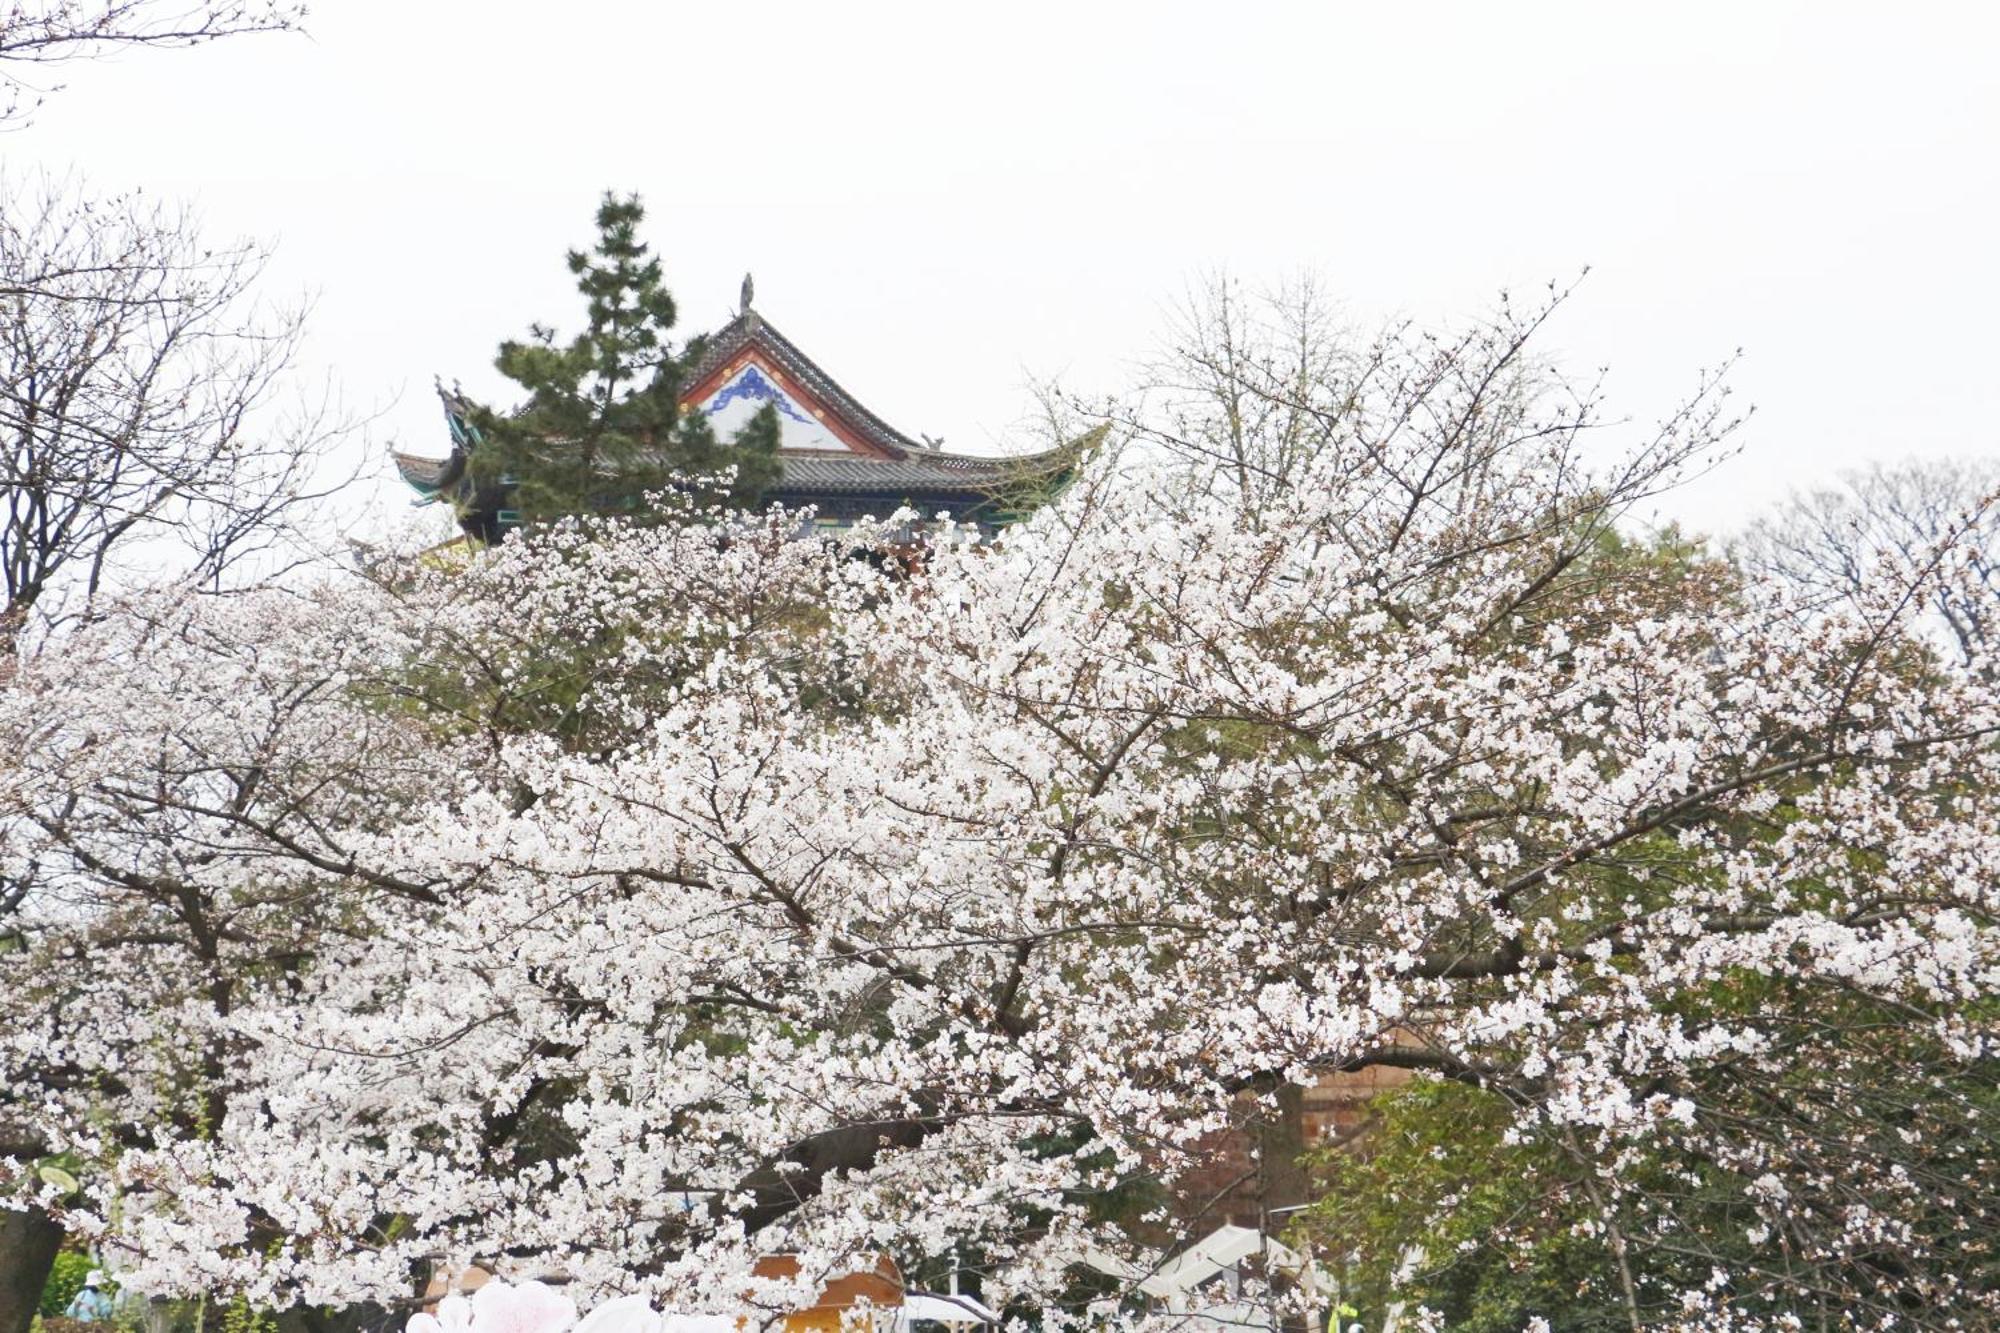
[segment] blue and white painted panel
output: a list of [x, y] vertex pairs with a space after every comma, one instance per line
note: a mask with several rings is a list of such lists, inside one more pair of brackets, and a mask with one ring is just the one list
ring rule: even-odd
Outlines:
[[779, 387], [763, 369], [753, 362], [741, 367], [698, 407], [708, 417], [718, 439], [728, 442], [766, 402], [775, 403], [781, 426], [781, 448], [849, 452], [849, 447], [799, 402]]

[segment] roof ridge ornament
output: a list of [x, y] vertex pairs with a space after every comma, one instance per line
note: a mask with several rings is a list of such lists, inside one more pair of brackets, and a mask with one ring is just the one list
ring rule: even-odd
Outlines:
[[751, 311], [754, 293], [754, 283], [751, 273], [745, 272], [740, 291], [740, 308], [739, 313], [746, 315]]

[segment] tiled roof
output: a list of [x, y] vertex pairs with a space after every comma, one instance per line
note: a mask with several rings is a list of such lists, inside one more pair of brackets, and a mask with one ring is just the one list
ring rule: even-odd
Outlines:
[[[910, 498], [998, 494], [1013, 484], [1050, 476], [1074, 462], [1082, 442], [1016, 457], [987, 457], [948, 453], [905, 436], [874, 415], [756, 312], [748, 309], [712, 337], [684, 384], [692, 390], [752, 343], [888, 458], [866, 454], [780, 450], [782, 477], [771, 489], [773, 496], [794, 500], [820, 495], [859, 495]], [[450, 457], [436, 460], [398, 452], [392, 456], [404, 481], [429, 498], [464, 483], [468, 449], [474, 441], [468, 432], [469, 404], [439, 385], [454, 440]]]
[[1014, 459], [981, 459], [935, 454], [888, 460], [852, 455], [781, 453], [782, 477], [770, 490], [782, 493], [807, 492], [880, 493], [990, 490], [1017, 480], [1022, 470]]
[[[854, 454], [780, 453], [781, 478], [769, 489], [774, 496], [809, 496], [813, 494], [864, 494], [910, 496], [999, 492], [1015, 482], [1028, 481], [1061, 465], [1070, 451], [1056, 450], [1020, 457], [981, 458], [933, 453], [892, 460]], [[438, 494], [457, 482], [463, 470], [463, 454], [444, 459], [427, 459], [399, 452], [392, 456], [404, 481], [427, 496]]]

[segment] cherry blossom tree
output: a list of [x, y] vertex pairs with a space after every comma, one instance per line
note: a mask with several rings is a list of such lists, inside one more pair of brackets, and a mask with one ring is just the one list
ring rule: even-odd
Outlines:
[[[232, 1014], [259, 987], [292, 995], [306, 966], [366, 922], [365, 899], [383, 893], [442, 907], [446, 890], [417, 865], [409, 874], [361, 866], [353, 844], [416, 799], [448, 800], [492, 777], [497, 746], [530, 735], [592, 753], [630, 734], [644, 692], [673, 689], [687, 656], [614, 639], [565, 645], [545, 616], [538, 625], [507, 567], [443, 570], [383, 558], [385, 581], [208, 598], [175, 587], [129, 600], [34, 652], [4, 698], [10, 764], [0, 771], [0, 870], [11, 890], [0, 917], [7, 1039], [0, 1044], [0, 1151], [14, 1160], [16, 1195], [89, 1228], [66, 1181], [95, 1174], [131, 1148], [212, 1137], [242, 1076]], [[573, 532], [565, 558], [581, 579], [566, 586], [548, 567], [542, 607], [573, 632], [572, 606], [619, 582], [654, 574], [631, 591], [634, 614], [692, 622], [706, 614], [790, 634], [787, 624], [822, 612], [780, 599], [781, 578], [756, 574], [755, 551], [787, 566], [816, 555], [774, 528], [760, 545], [738, 537], [726, 560], [699, 559], [714, 538], [690, 526], [650, 569], [603, 570]], [[621, 711], [592, 713], [590, 691], [618, 673]], [[512, 618], [491, 616], [500, 601], [514, 602]]]
[[[1145, 1266], [1206, 1214], [1190, 1185], [1225, 1133], [1269, 1121], [1291, 1088], [1384, 1064], [1458, 1097], [1539, 1209], [1493, 1215], [1484, 1196], [1425, 1186], [1387, 1237], [1411, 1300], [1450, 1295], [1436, 1270], [1475, 1219], [1498, 1253], [1559, 1232], [1587, 1262], [1615, 1327], [1978, 1326], [2000, 1309], [2000, 1284], [1976, 1248], [1990, 1231], [2000, 701], [1982, 675], [1937, 658], [1917, 624], [1929, 588], [1988, 597], [1964, 551], [1888, 568], [1834, 609], [1630, 530], [1635, 508], [1728, 445], [1734, 419], [1712, 380], [1654, 433], [1607, 454], [1596, 400], [1528, 362], [1542, 308], [1508, 311], [1457, 336], [1387, 335], [1337, 381], [1247, 384], [1288, 404], [1241, 420], [1315, 424], [1311, 447], [1257, 503], [1155, 448], [1102, 456], [1064, 497], [988, 546], [940, 534], [921, 569], [892, 577], [863, 532], [836, 546], [797, 540], [785, 515], [740, 527], [564, 525], [449, 569], [414, 561], [309, 597], [274, 594], [32, 663], [10, 720], [40, 757], [13, 795], [44, 884], [24, 961], [153, 897], [128, 881], [200, 880], [249, 935], [226, 1004], [142, 1001], [58, 1035], [52, 1007], [7, 1049], [25, 1088], [80, 1050], [100, 1073], [68, 1101], [36, 1092], [14, 1114], [91, 1165], [77, 1197], [27, 1180], [41, 1204], [127, 1248], [142, 1285], [240, 1288], [261, 1302], [397, 1299], [432, 1265], [568, 1282], [580, 1301], [638, 1292], [689, 1310], [782, 1309], [798, 1292], [754, 1279], [760, 1254], [799, 1254], [802, 1283], [891, 1254], [909, 1271], [973, 1254], [988, 1298], [1058, 1325], [1081, 1314], [1083, 1258]], [[164, 1039], [208, 1101], [200, 1118], [129, 1110], [106, 1081]], [[217, 966], [180, 943], [155, 985], [179, 994]], [[107, 997], [128, 992], [140, 943], [106, 940]]]
[[[142, 549], [146, 565], [177, 555], [211, 576], [274, 543], [289, 507], [315, 489], [308, 461], [333, 433], [316, 413], [253, 443], [244, 417], [268, 394], [270, 375], [288, 360], [296, 329], [284, 319], [240, 318], [242, 286], [261, 262], [253, 247], [202, 247], [186, 222], [131, 198], [90, 200], [72, 190], [16, 179], [0, 190], [0, 574], [0, 690], [12, 675], [18, 641], [36, 609], [45, 615], [79, 589], [93, 595]], [[246, 33], [298, 29], [305, 6], [271, 0], [0, 0], [0, 131], [21, 131], [69, 65], [130, 49], [187, 47]], [[42, 1212], [0, 1207], [0, 1330], [26, 1329], [62, 1233]], [[0, 878], [0, 919], [12, 914], [27, 886]]]
[[[299, 314], [260, 308], [252, 292], [263, 257], [253, 246], [208, 246], [185, 215], [132, 198], [94, 199], [73, 183], [44, 180], [0, 199], [0, 692], [38, 637], [95, 616], [118, 592], [173, 571], [185, 584], [219, 590], [266, 577], [313, 552], [319, 502], [340, 483], [330, 457], [351, 429], [323, 400], [285, 409], [300, 329]], [[0, 1328], [24, 1327], [60, 1234], [36, 1213], [0, 1208]], [[18, 858], [0, 870], [0, 919], [20, 907], [33, 882], [13, 877]]]
[[[173, 1136], [209, 1134], [223, 1110], [221, 1090], [239, 1055], [223, 1024], [250, 985], [282, 985], [341, 922], [348, 864], [321, 819], [367, 822], [402, 791], [394, 719], [344, 700], [341, 674], [360, 647], [343, 637], [321, 598], [273, 594], [207, 603], [182, 596], [140, 599], [57, 641], [64, 662], [92, 661], [100, 689], [84, 714], [66, 711], [73, 697], [44, 686], [37, 653], [5, 695], [10, 759], [0, 783], [0, 880], [10, 889], [0, 917], [6, 997], [0, 1004], [0, 1152], [19, 1164], [5, 1202], [61, 1219], [77, 1201], [69, 1186], [126, 1148]], [[286, 858], [283, 874], [266, 870], [274, 852]]]
[[[222, 590], [270, 576], [317, 551], [321, 502], [341, 483], [331, 460], [352, 426], [324, 401], [287, 404], [301, 328], [300, 314], [262, 307], [253, 291], [264, 256], [255, 246], [205, 244], [188, 215], [132, 197], [93, 198], [76, 183], [43, 178], [0, 198], [0, 692], [38, 638], [94, 617], [118, 592], [172, 574], [184, 584]], [[0, 1328], [24, 1327], [61, 1234], [36, 1213], [0, 1208]], [[23, 860], [0, 869], [0, 915], [11, 915], [33, 885], [11, 873]]]

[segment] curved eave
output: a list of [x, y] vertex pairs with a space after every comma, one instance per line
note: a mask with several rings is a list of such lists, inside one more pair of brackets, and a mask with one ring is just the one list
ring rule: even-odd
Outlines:
[[939, 470], [941, 475], [953, 474], [958, 484], [977, 487], [992, 495], [1027, 488], [1064, 489], [1072, 481], [1081, 462], [1108, 438], [1109, 426], [1098, 426], [1072, 440], [1035, 453], [997, 457], [932, 452], [910, 462]]
[[436, 499], [457, 483], [464, 473], [464, 460], [461, 454], [456, 453], [444, 459], [430, 459], [397, 452], [392, 457], [402, 480], [426, 500]]

